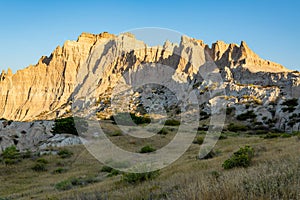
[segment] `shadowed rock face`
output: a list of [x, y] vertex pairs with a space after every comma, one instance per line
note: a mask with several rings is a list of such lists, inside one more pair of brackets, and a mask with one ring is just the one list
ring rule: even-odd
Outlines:
[[[222, 86], [226, 91], [226, 95], [237, 104], [246, 101], [242, 97], [246, 95], [255, 97], [262, 101], [262, 106], [266, 106], [271, 102], [286, 98], [300, 98], [300, 83], [299, 72], [292, 72], [281, 65], [262, 59], [257, 55], [242, 41], [240, 45], [232, 44], [226, 44], [219, 40], [210, 47], [201, 41], [183, 36], [179, 45], [167, 42], [162, 46], [148, 47], [144, 42], [136, 40], [134, 36], [128, 33], [117, 36], [105, 32], [97, 35], [82, 32], [77, 41], [66, 41], [63, 47], [57, 47], [49, 57], [43, 56], [36, 65], [18, 71], [14, 74], [9, 70], [0, 74], [0, 116], [7, 119], [23, 121], [53, 119], [67, 114], [71, 111], [72, 97], [80, 98], [85, 96], [83, 91], [94, 90], [93, 98], [100, 103], [100, 109], [105, 117], [105, 112], [109, 113], [109, 108], [105, 107], [102, 101], [109, 99], [111, 94], [111, 90], [117, 83], [120, 77], [126, 72], [132, 73], [139, 69], [140, 65], [144, 63], [157, 63], [172, 67], [175, 71], [172, 77], [174, 81], [194, 84], [200, 95], [205, 95], [206, 84], [203, 80], [203, 74], [213, 73], [220, 73], [223, 79]], [[213, 70], [208, 66], [212, 60], [216, 64], [217, 68]], [[244, 109], [237, 106], [240, 112]], [[278, 117], [282, 116], [278, 110]], [[166, 101], [161, 103], [166, 105]]]

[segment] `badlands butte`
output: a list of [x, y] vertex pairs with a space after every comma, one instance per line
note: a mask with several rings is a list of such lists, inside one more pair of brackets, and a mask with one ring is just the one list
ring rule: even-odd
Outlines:
[[[227, 44], [219, 40], [210, 46], [199, 40], [182, 36], [179, 45], [167, 41], [161, 46], [148, 46], [142, 41], [137, 40], [134, 35], [127, 33], [116, 35], [104, 32], [99, 34], [82, 33], [76, 41], [66, 41], [62, 47], [58, 46], [50, 56], [42, 56], [36, 65], [32, 65], [13, 74], [11, 70], [3, 71], [0, 76], [0, 117], [2, 121], [0, 125], [0, 132], [3, 137], [9, 133], [13, 135], [23, 135], [15, 131], [21, 132], [24, 128], [27, 135], [34, 126], [42, 126], [49, 135], [54, 119], [70, 116], [73, 111], [72, 106], [74, 98], [79, 99], [87, 96], [86, 91], [93, 91], [89, 95], [89, 109], [95, 111], [94, 117], [101, 119], [109, 118], [113, 114], [110, 104], [111, 94], [121, 76], [127, 71], [130, 75], [139, 70], [140, 65], [150, 64], [156, 64], [153, 68], [168, 66], [174, 69], [173, 81], [190, 85], [196, 92], [198, 99], [203, 100], [199, 104], [201, 121], [208, 121], [211, 114], [211, 104], [214, 98], [221, 98], [227, 100], [226, 111], [227, 117], [224, 129], [231, 123], [246, 125], [251, 131], [260, 130], [290, 132], [300, 130], [300, 108], [299, 104], [300, 86], [300, 72], [290, 70], [279, 64], [261, 58], [250, 49], [244, 41], [239, 44]], [[148, 100], [155, 102], [166, 109], [170, 116], [176, 118], [176, 102], [172, 93], [164, 87], [151, 85], [152, 90], [147, 92], [142, 88], [132, 93], [131, 100], [126, 110], [142, 116], [151, 110], [151, 105], [145, 107], [145, 93]], [[213, 82], [205, 80], [205, 76], [211, 73], [220, 75], [222, 81]], [[221, 89], [225, 92], [210, 98], [210, 94], [216, 89]], [[42, 125], [37, 125], [37, 121], [43, 121]], [[146, 77], [135, 77], [142, 79]]]

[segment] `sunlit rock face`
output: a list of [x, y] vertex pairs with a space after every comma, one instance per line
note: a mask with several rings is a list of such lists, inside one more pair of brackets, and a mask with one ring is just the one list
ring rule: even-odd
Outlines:
[[[267, 126], [266, 118], [274, 121], [273, 125], [280, 129], [299, 130], [299, 123], [296, 119], [294, 124], [288, 125], [288, 121], [282, 120], [285, 116], [299, 113], [299, 106], [289, 113], [282, 112], [284, 99], [300, 98], [300, 83], [299, 72], [289, 70], [281, 65], [273, 62], [262, 59], [250, 49], [246, 43], [242, 41], [240, 45], [234, 44], [227, 44], [219, 40], [210, 46], [199, 40], [183, 36], [179, 44], [174, 44], [168, 41], [161, 46], [148, 47], [143, 41], [137, 40], [131, 33], [125, 33], [118, 36], [104, 32], [100, 34], [81, 33], [77, 41], [66, 41], [62, 47], [57, 47], [49, 57], [43, 56], [36, 65], [28, 67], [13, 74], [10, 70], [0, 73], [0, 117], [11, 120], [26, 121], [52, 119], [63, 116], [71, 115], [73, 108], [81, 109], [85, 106], [94, 111], [101, 118], [108, 118], [112, 113], [110, 101], [114, 88], [123, 80], [144, 80], [151, 73], [156, 73], [152, 68], [157, 68], [161, 79], [165, 78], [164, 82], [175, 88], [178, 83], [187, 84], [189, 88], [197, 91], [198, 98], [204, 101], [202, 109], [209, 111], [210, 106], [208, 93], [216, 87], [224, 89], [226, 95], [222, 94], [229, 102], [229, 106], [236, 108], [236, 115], [251, 109], [259, 114], [258, 121]], [[152, 88], [157, 94], [150, 94], [144, 87], [138, 88], [128, 94], [132, 100], [128, 109], [138, 113], [148, 112], [152, 107], [141, 108], [139, 105], [151, 100], [171, 111], [177, 105], [173, 94], [163, 88]], [[219, 74], [221, 80], [207, 81], [207, 77], [211, 74]], [[85, 99], [83, 104], [74, 105], [74, 100]], [[252, 104], [246, 108], [245, 104]], [[145, 99], [145, 95], [150, 97]]]

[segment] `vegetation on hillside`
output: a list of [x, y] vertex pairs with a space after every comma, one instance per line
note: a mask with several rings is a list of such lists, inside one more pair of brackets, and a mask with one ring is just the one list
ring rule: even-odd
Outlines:
[[[232, 131], [227, 131], [221, 134], [224, 140], [219, 140], [215, 147], [202, 159], [198, 159], [199, 149], [205, 136], [205, 131], [199, 130], [195, 141], [182, 157], [169, 166], [158, 171], [143, 173], [126, 173], [101, 164], [82, 145], [65, 148], [59, 148], [51, 147], [49, 155], [41, 155], [34, 153], [19, 152], [15, 147], [6, 148], [0, 157], [0, 181], [4, 184], [0, 184], [0, 198], [9, 199], [28, 199], [32, 198], [39, 199], [158, 199], [264, 199], [297, 199], [300, 194], [299, 146], [300, 135], [297, 131], [291, 134], [273, 133], [266, 133], [258, 135], [250, 134], [244, 131], [245, 127], [241, 127], [237, 124], [233, 124], [228, 127]], [[121, 136], [107, 135], [113, 142], [125, 149], [137, 152], [156, 154], [154, 151], [164, 145], [163, 141], [171, 140], [176, 133], [176, 129], [168, 129], [168, 134], [158, 134], [150, 139], [133, 140], [131, 136], [125, 134]], [[103, 127], [114, 132], [117, 126], [110, 124]], [[7, 158], [18, 161], [8, 165], [3, 161]]]
[[[56, 119], [53, 127], [51, 132], [60, 134], [64, 133], [67, 134], [78, 135], [78, 131], [83, 132], [84, 132], [87, 130], [87, 126], [88, 126], [87, 122], [83, 119], [78, 118], [78, 117], [74, 119], [73, 117], [69, 117], [65, 118]], [[76, 127], [75, 125], [76, 122]]]

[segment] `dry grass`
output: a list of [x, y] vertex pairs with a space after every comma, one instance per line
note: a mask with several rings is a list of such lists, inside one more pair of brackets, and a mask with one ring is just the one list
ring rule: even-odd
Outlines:
[[[6, 197], [10, 199], [120, 199], [300, 199], [300, 157], [299, 141], [297, 137], [285, 138], [279, 138], [266, 140], [255, 136], [246, 137], [242, 136], [233, 137], [229, 136], [228, 139], [220, 140], [216, 145], [215, 150], [221, 152], [217, 157], [206, 160], [196, 160], [199, 149], [199, 144], [192, 144], [188, 151], [179, 159], [171, 165], [161, 170], [159, 176], [152, 180], [136, 184], [130, 184], [122, 181], [122, 176], [106, 177], [107, 174], [101, 171], [102, 164], [96, 160], [81, 146], [74, 146], [69, 148], [74, 154], [71, 158], [63, 159], [58, 156], [42, 156], [50, 162], [47, 166], [48, 171], [44, 172], [33, 172], [31, 168], [35, 161], [27, 159], [18, 164], [10, 166], [0, 165], [0, 197]], [[222, 164], [232, 153], [245, 145], [251, 145], [255, 150], [255, 155], [252, 165], [248, 168], [237, 168], [229, 170], [223, 170]], [[55, 189], [54, 185], [59, 182], [74, 177], [87, 177], [90, 176], [95, 177], [99, 182], [89, 184], [85, 186], [79, 186], [67, 191], [60, 191]], [[120, 142], [124, 146], [135, 151], [140, 148], [128, 146], [137, 144], [128, 143], [129, 139], [125, 136], [110, 137], [116, 142]], [[158, 148], [162, 143], [158, 140], [170, 139], [173, 137], [171, 133], [170, 136], [159, 136], [151, 141]], [[58, 164], [67, 169], [67, 171], [61, 174], [53, 174], [52, 171], [58, 168]], [[144, 145], [144, 142], [137, 141], [138, 146]]]

